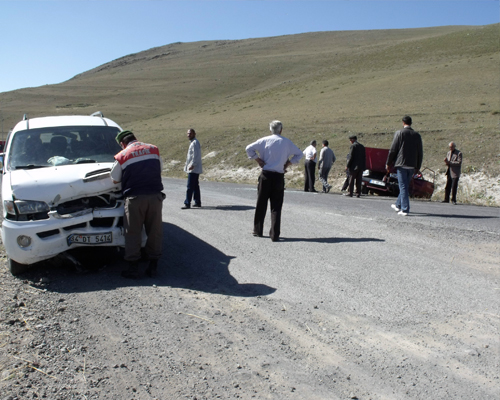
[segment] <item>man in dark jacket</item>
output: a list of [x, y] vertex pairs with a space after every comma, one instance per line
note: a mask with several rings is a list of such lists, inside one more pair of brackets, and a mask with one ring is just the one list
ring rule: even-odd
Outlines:
[[344, 194], [353, 198], [354, 185], [356, 182], [356, 197], [360, 198], [361, 194], [361, 189], [362, 175], [365, 168], [366, 159], [365, 152], [365, 147], [357, 141], [357, 136], [353, 135], [349, 136], [351, 144], [347, 158], [347, 162], [346, 169], [349, 173], [349, 183], [348, 192]]
[[396, 169], [398, 178], [399, 190], [399, 195], [395, 204], [390, 206], [397, 211], [399, 215], [407, 216], [410, 210], [409, 193], [411, 180], [415, 172], [419, 171], [421, 167], [423, 156], [423, 149], [422, 140], [420, 134], [411, 128], [412, 120], [410, 116], [406, 116], [402, 118], [403, 125], [403, 129], [399, 130], [395, 133], [386, 163], [386, 168], [388, 172], [393, 165]]
[[125, 233], [125, 259], [129, 264], [129, 268], [121, 273], [123, 277], [133, 279], [139, 278], [139, 263], [141, 256], [142, 230], [144, 226], [147, 237], [145, 249], [150, 261], [146, 274], [152, 277], [156, 274], [158, 260], [161, 256], [162, 250], [162, 218], [163, 186], [161, 178], [162, 162], [157, 146], [138, 141], [132, 131], [122, 131], [115, 138], [123, 150], [115, 156], [116, 161], [111, 172], [111, 178], [115, 183], [122, 182], [122, 192], [125, 199], [124, 229]]

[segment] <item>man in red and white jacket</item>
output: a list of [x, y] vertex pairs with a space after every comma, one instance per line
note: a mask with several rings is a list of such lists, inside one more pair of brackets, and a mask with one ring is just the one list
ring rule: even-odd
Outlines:
[[123, 150], [114, 156], [116, 160], [111, 171], [111, 178], [115, 183], [122, 182], [122, 191], [125, 201], [124, 227], [125, 231], [125, 259], [129, 264], [129, 268], [121, 273], [123, 277], [133, 279], [139, 278], [139, 261], [141, 257], [142, 227], [145, 227], [147, 238], [145, 249], [150, 261], [145, 274], [152, 276], [156, 275], [158, 261], [162, 253], [162, 204], [164, 197], [161, 177], [162, 165], [162, 160], [156, 146], [138, 141], [132, 131], [122, 131], [115, 138]]

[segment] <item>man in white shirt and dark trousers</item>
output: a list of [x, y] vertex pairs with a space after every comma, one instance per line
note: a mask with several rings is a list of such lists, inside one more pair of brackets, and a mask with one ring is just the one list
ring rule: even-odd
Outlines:
[[317, 143], [314, 139], [310, 144], [303, 152], [305, 159], [305, 180], [304, 191], [317, 192], [314, 187], [315, 180], [316, 158], [317, 155], [316, 148]]
[[283, 204], [285, 184], [284, 181], [284, 173], [289, 165], [298, 163], [302, 156], [301, 150], [289, 139], [281, 136], [282, 128], [282, 122], [275, 120], [270, 123], [270, 130], [272, 134], [262, 138], [251, 144], [246, 147], [246, 151], [249, 158], [255, 160], [262, 169], [258, 182], [258, 194], [254, 220], [253, 236], [263, 237], [263, 229], [267, 206], [268, 201], [270, 201], [271, 211], [271, 222], [270, 237], [273, 242], [278, 242], [280, 235], [281, 213]]
[[196, 138], [196, 133], [194, 129], [189, 129], [187, 132], [187, 136], [191, 143], [188, 150], [184, 171], [188, 173], [187, 189], [183, 209], [191, 209], [191, 202], [194, 195], [194, 203], [193, 207], [201, 207], [201, 194], [199, 184], [199, 176], [202, 172], [202, 168], [201, 147], [199, 142]]
[[323, 146], [320, 153], [320, 157], [318, 162], [319, 178], [323, 186], [322, 193], [328, 193], [332, 186], [328, 184], [328, 175], [334, 162], [337, 161], [333, 151], [328, 147], [329, 143], [327, 140], [323, 140], [322, 145]]

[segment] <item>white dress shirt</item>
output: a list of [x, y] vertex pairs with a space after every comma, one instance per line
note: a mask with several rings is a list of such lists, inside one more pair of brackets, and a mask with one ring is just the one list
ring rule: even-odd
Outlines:
[[317, 155], [316, 149], [313, 145], [309, 145], [303, 152], [304, 155], [306, 160], [310, 160], [311, 161], [316, 162], [315, 156]]
[[251, 159], [255, 159], [259, 158], [263, 160], [265, 164], [263, 170], [276, 172], [280, 173], [284, 173], [284, 166], [290, 156], [294, 156], [289, 160], [293, 164], [297, 164], [302, 157], [302, 151], [289, 139], [280, 135], [272, 134], [272, 135], [264, 137], [251, 144], [246, 147], [247, 156]]

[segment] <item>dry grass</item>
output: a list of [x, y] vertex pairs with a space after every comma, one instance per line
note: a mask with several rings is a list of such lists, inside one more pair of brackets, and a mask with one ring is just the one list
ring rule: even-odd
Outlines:
[[[50, 114], [89, 114], [99, 109], [126, 128], [134, 130], [140, 138], [158, 144], [167, 162], [169, 176], [180, 176], [187, 147], [186, 131], [190, 126], [197, 130], [204, 156], [215, 151], [216, 156], [205, 158], [205, 170], [224, 172], [213, 177], [224, 175], [226, 171], [243, 171], [256, 165], [245, 156], [245, 145], [268, 133], [268, 121], [277, 118], [284, 122], [284, 133], [303, 149], [311, 139], [328, 139], [340, 161], [348, 153], [348, 133], [357, 133], [361, 143], [371, 147], [388, 147], [403, 115], [412, 114], [415, 129], [422, 133], [424, 144], [424, 165], [443, 173], [448, 141], [454, 140], [464, 155], [464, 171], [481, 172], [494, 177], [500, 175], [499, 100], [500, 70], [499, 24], [481, 27], [448, 27], [417, 29], [344, 32], [326, 32], [236, 41], [218, 41], [172, 44], [129, 55], [81, 74], [63, 84], [0, 93], [0, 102], [6, 126], [12, 126], [27, 112], [31, 117]], [[342, 177], [340, 165], [334, 175]], [[297, 186], [302, 185], [297, 175]]]

